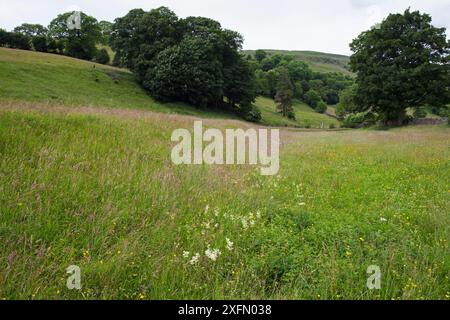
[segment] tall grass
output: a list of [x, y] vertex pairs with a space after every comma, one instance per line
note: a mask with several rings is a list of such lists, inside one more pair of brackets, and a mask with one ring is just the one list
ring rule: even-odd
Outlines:
[[[44, 108], [38, 109], [17, 105], [0, 108], [0, 299], [209, 299], [449, 299], [450, 240], [449, 191], [449, 129], [445, 127], [429, 127], [376, 131], [355, 131], [314, 133], [282, 131], [281, 171], [277, 177], [262, 177], [257, 168], [244, 166], [174, 166], [170, 159], [172, 129], [181, 127], [192, 128], [193, 118], [158, 114], [138, 114], [130, 109], [116, 115], [96, 109]], [[66, 288], [66, 268], [70, 265], [79, 265], [82, 273], [82, 291], [71, 291]], [[370, 291], [367, 287], [367, 268], [370, 264], [380, 266], [382, 273], [382, 290]], [[236, 124], [223, 120], [208, 120], [207, 125], [223, 129]], [[206, 253], [208, 249], [221, 251], [214, 262]]]

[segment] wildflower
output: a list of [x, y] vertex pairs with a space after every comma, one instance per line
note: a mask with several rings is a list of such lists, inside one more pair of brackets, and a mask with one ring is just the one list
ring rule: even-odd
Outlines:
[[209, 205], [206, 205], [204, 213], [207, 214], [209, 210]]
[[208, 248], [205, 252], [205, 254], [210, 260], [215, 261], [216, 261], [221, 254], [220, 250], [216, 249], [212, 249]]
[[299, 203], [300, 206], [306, 206], [306, 203], [302, 202], [303, 203]]
[[234, 243], [228, 238], [226, 238], [227, 245], [227, 249], [230, 251], [234, 250], [233, 249]]
[[190, 252], [188, 251], [184, 251], [183, 254], [183, 258], [189, 258], [190, 254]]
[[258, 210], [256, 213], [257, 220], [258, 219], [262, 218], [261, 217], [261, 212]]
[[246, 218], [242, 218], [241, 221], [242, 225], [245, 231], [246, 230], [248, 229], [248, 223]]
[[250, 213], [249, 220], [248, 220], [251, 226], [254, 226], [255, 224], [254, 216], [253, 213]]
[[192, 258], [190, 261], [190, 264], [193, 265], [197, 264], [200, 258], [200, 254], [198, 253], [196, 253]]
[[388, 220], [387, 219], [382, 217], [381, 219], [380, 217], [380, 221], [383, 222], [387, 222]]

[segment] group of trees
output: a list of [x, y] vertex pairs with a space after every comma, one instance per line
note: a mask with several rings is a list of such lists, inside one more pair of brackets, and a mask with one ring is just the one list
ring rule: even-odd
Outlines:
[[338, 115], [350, 126], [372, 121], [379, 120], [388, 125], [401, 125], [408, 121], [407, 109], [412, 109], [415, 116], [420, 117], [426, 115], [424, 108], [442, 116], [448, 116], [448, 105], [450, 101], [450, 43], [447, 39], [445, 28], [437, 28], [431, 25], [431, 16], [416, 11], [412, 12], [408, 9], [402, 14], [391, 14], [380, 24], [368, 31], [363, 33], [351, 43], [351, 48], [354, 53], [351, 58], [350, 65], [352, 69], [357, 75], [356, 84], [341, 93], [341, 101], [337, 108]]
[[97, 48], [98, 44], [108, 45], [111, 31], [112, 23], [105, 21], [98, 22], [95, 18], [80, 12], [80, 28], [71, 28], [68, 22], [75, 12], [68, 12], [59, 15], [46, 27], [39, 24], [33, 24], [25, 23], [15, 28], [11, 33], [0, 29], [0, 46], [28, 50], [33, 50], [43, 52], [62, 54], [77, 58], [88, 60], [93, 60], [100, 63], [109, 63], [109, 56], [106, 50]]
[[8, 47], [17, 49], [30, 50], [31, 48], [30, 38], [20, 33], [14, 32], [7, 32], [6, 30], [0, 29], [0, 46], [4, 47]]
[[337, 104], [339, 101], [339, 95], [342, 90], [353, 84], [353, 79], [349, 76], [339, 73], [321, 73], [313, 72], [305, 62], [297, 60], [292, 56], [287, 54], [276, 54], [270, 55], [263, 50], [257, 50], [254, 55], [255, 74], [257, 85], [257, 94], [273, 98], [278, 102], [285, 101], [279, 108], [282, 114], [292, 118], [293, 116], [292, 107], [288, 107], [287, 110], [283, 111], [289, 105], [293, 104], [288, 102], [297, 99], [302, 100], [318, 112], [323, 113], [327, 110], [327, 104]]
[[116, 19], [111, 32], [111, 45], [116, 54], [115, 63], [131, 69], [136, 75], [138, 80], [155, 98], [168, 101], [173, 100], [186, 102], [202, 108], [232, 108], [248, 120], [257, 121], [261, 118], [259, 111], [251, 105], [256, 96], [256, 89], [253, 71], [250, 64], [240, 53], [244, 39], [239, 33], [222, 28], [219, 22], [203, 17], [189, 17], [185, 19], [178, 18], [175, 13], [164, 6], [147, 12], [141, 9], [131, 10], [126, 16]]

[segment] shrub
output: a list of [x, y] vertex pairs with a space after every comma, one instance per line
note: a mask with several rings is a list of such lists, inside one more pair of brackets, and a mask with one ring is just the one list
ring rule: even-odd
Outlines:
[[0, 46], [5, 46], [9, 44], [9, 32], [5, 31], [7, 30], [0, 29]]
[[31, 42], [29, 37], [19, 33], [14, 33], [14, 32], [10, 34], [10, 47], [13, 48], [25, 50], [31, 50]]
[[320, 101], [317, 105], [315, 109], [316, 111], [316, 112], [324, 114], [327, 110], [327, 105], [324, 101]]
[[314, 90], [309, 90], [305, 95], [304, 97], [305, 101], [308, 105], [314, 109], [316, 109], [317, 106], [320, 101], [322, 101], [322, 99], [318, 92], [317, 92]]
[[31, 42], [29, 37], [19, 33], [12, 32], [8, 32], [0, 29], [0, 46], [4, 46], [16, 49], [30, 50], [31, 48], [30, 42], [31, 44]]
[[416, 119], [426, 118], [427, 114], [427, 113], [424, 107], [418, 107], [416, 108], [415, 108], [413, 116], [415, 120]]
[[47, 51], [50, 53], [58, 53], [57, 41], [52, 38], [48, 38], [47, 41]]
[[360, 112], [362, 113], [350, 114], [348, 115], [344, 118], [342, 126], [346, 128], [358, 128], [370, 125], [375, 124], [376, 120], [376, 116], [373, 113], [369, 112]]
[[105, 48], [101, 48], [103, 49], [98, 50], [94, 58], [94, 61], [97, 62], [101, 64], [105, 64], [109, 63], [110, 59], [110, 57], [106, 49]]
[[49, 50], [47, 39], [45, 36], [37, 36], [32, 38], [32, 43], [34, 50], [41, 52], [48, 52]]
[[245, 104], [247, 105], [239, 106], [237, 109], [237, 114], [245, 120], [251, 122], [257, 122], [261, 121], [262, 117], [261, 113], [258, 107], [255, 106], [250, 104]]
[[359, 105], [357, 101], [357, 92], [358, 88], [356, 84], [352, 86], [347, 88], [342, 91], [339, 96], [339, 102], [336, 107], [336, 114], [339, 119], [343, 119], [346, 115], [350, 114], [364, 111]]

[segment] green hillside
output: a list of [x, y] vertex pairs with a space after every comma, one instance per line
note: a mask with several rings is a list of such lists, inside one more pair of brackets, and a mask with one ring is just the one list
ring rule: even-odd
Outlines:
[[258, 97], [255, 103], [261, 111], [263, 120], [262, 123], [266, 125], [284, 126], [320, 128], [329, 128], [330, 126], [339, 126], [339, 121], [336, 119], [327, 115], [318, 113], [301, 101], [295, 100], [293, 106], [296, 116], [296, 121], [281, 117], [277, 114], [274, 100], [263, 97]]
[[[210, 118], [239, 119], [233, 114], [228, 112], [216, 110], [200, 110], [192, 106], [182, 103], [161, 103], [154, 100], [135, 82], [133, 74], [126, 70], [62, 56], [35, 52], [0, 48], [0, 100], [5, 101], [19, 101], [51, 103], [72, 106], [84, 106], [118, 108], [131, 108], [166, 113], [191, 115]], [[255, 104], [262, 108], [263, 119], [262, 123], [269, 126], [287, 125], [298, 126], [306, 124], [317, 127], [323, 122], [327, 124], [334, 123], [334, 119], [318, 114], [308, 108], [298, 108], [299, 120], [293, 123], [276, 113], [273, 101], [261, 97]]]
[[0, 98], [4, 101], [20, 101], [53, 103], [71, 106], [84, 106], [141, 109], [165, 113], [184, 114], [208, 117], [231, 118], [232, 114], [222, 112], [201, 110], [185, 104], [179, 103], [162, 104], [153, 99], [135, 82], [133, 74], [126, 70], [58, 55], [10, 49], [0, 47]]
[[[320, 72], [339, 72], [351, 75], [351, 73], [348, 68], [349, 57], [344, 55], [332, 54], [319, 52], [309, 51], [298, 51], [276, 50], [264, 50], [271, 55], [276, 54], [281, 54], [290, 55], [301, 61], [303, 61], [307, 63], [313, 71]], [[255, 50], [246, 50], [244, 53], [254, 55]]]

